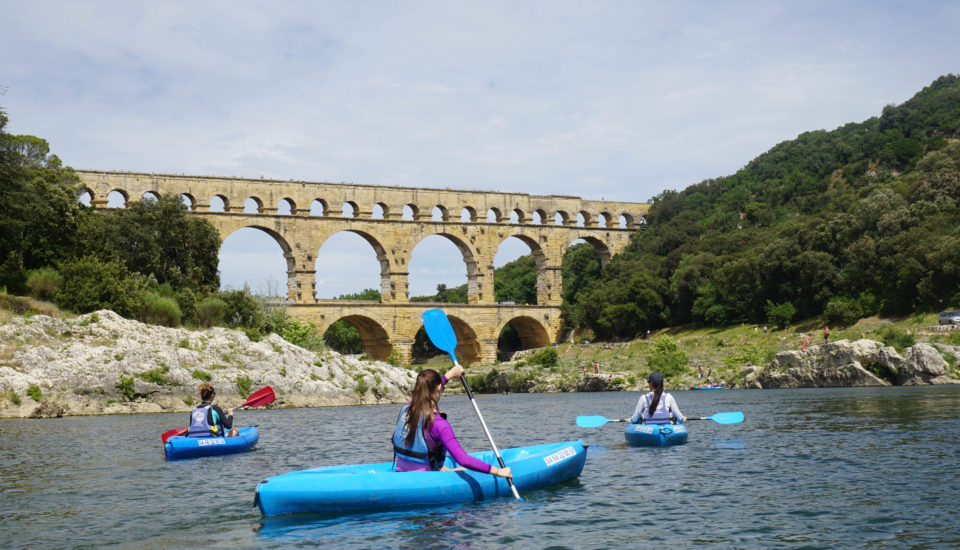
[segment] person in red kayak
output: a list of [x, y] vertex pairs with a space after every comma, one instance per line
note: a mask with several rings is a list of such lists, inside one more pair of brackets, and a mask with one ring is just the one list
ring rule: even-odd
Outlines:
[[233, 427], [233, 409], [227, 409], [226, 414], [219, 406], [211, 404], [216, 394], [211, 384], [204, 382], [199, 385], [199, 391], [202, 402], [191, 411], [188, 432], [188, 436], [196, 438], [209, 437], [234, 437], [238, 435], [238, 429]]
[[470, 456], [462, 449], [445, 415], [438, 410], [438, 404], [447, 381], [463, 375], [463, 366], [456, 365], [443, 376], [433, 369], [424, 369], [416, 378], [411, 401], [401, 408], [393, 438], [396, 472], [449, 470], [442, 465], [448, 452], [461, 467], [506, 478], [512, 478], [510, 467], [502, 468], [488, 464]]

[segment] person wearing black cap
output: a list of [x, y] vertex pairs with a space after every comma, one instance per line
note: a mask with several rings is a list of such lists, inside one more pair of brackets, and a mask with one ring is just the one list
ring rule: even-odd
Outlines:
[[664, 377], [658, 372], [653, 372], [647, 379], [650, 391], [642, 395], [639, 400], [633, 416], [622, 420], [633, 424], [640, 423], [662, 424], [682, 422], [686, 420], [672, 395], [664, 392]]

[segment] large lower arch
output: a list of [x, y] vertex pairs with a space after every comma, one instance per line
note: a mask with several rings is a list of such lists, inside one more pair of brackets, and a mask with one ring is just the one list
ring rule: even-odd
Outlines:
[[456, 316], [448, 315], [448, 318], [456, 336], [457, 340], [456, 354], [463, 365], [471, 365], [477, 363], [481, 358], [481, 347], [480, 342], [474, 329], [464, 320]]
[[389, 357], [393, 348], [389, 335], [383, 327], [376, 321], [367, 316], [354, 314], [356, 315], [348, 315], [338, 319], [347, 322], [359, 332], [364, 349], [364, 353], [370, 358], [376, 360], [386, 361]]
[[[464, 263], [466, 267], [468, 303], [474, 304], [482, 302], [481, 296], [482, 292], [480, 285], [479, 276], [480, 270], [477, 261], [477, 255], [473, 248], [462, 239], [452, 234], [444, 232], [426, 234], [420, 241], [434, 235], [442, 237], [453, 243], [460, 252]], [[416, 246], [415, 244], [411, 249], [411, 260], [412, 258], [412, 253]], [[492, 281], [489, 283], [492, 289]]]
[[317, 268], [317, 273], [320, 274], [323, 266], [319, 265], [320, 257], [320, 253], [324, 244], [331, 238], [340, 233], [351, 233], [359, 236], [370, 244], [375, 254], [380, 267], [380, 291], [382, 299], [386, 301], [394, 294], [394, 290], [391, 284], [391, 276], [390, 259], [385, 248], [376, 237], [367, 232], [353, 229], [346, 229], [331, 234], [324, 238], [318, 245], [316, 256]]
[[549, 282], [545, 264], [546, 256], [542, 248], [535, 238], [522, 234], [505, 234], [504, 238], [498, 245], [498, 251], [505, 241], [511, 238], [516, 238], [528, 246], [530, 250], [530, 254], [534, 257], [536, 263], [537, 279], [537, 299], [536, 304], [545, 304], [549, 302], [546, 295]]
[[[609, 262], [612, 257], [610, 249], [603, 241], [595, 237], [587, 235], [589, 236], [580, 236], [577, 240], [581, 239], [585, 241], [589, 244], [599, 253], [601, 261], [601, 266], [605, 266]], [[563, 251], [564, 254], [568, 248], [573, 241], [567, 244]]]
[[250, 229], [259, 231], [269, 236], [279, 245], [284, 259], [287, 278], [287, 290], [289, 295], [290, 289], [296, 285], [295, 271], [296, 269], [296, 263], [292, 248], [287, 240], [276, 231], [264, 226], [254, 224], [241, 227], [237, 227], [227, 233], [221, 229], [220, 232], [221, 242], [218, 257], [223, 251], [223, 246], [229, 238], [241, 230]]
[[508, 322], [515, 329], [518, 334], [521, 341], [522, 349], [528, 349], [546, 347], [553, 343], [550, 336], [550, 331], [539, 321], [529, 316], [524, 315], [511, 318], [500, 325], [497, 330], [497, 334], [500, 334]]

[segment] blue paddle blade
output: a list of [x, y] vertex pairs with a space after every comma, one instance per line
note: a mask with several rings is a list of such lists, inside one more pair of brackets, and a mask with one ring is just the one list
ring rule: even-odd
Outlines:
[[578, 416], [576, 420], [577, 426], [590, 428], [602, 426], [609, 422], [616, 422], [616, 419], [611, 419], [601, 416]]
[[453, 362], [457, 363], [455, 352], [457, 344], [457, 339], [451, 324], [445, 313], [441, 309], [436, 308], [425, 311], [421, 316], [425, 330], [432, 343], [439, 349], [447, 352]]
[[741, 412], [726, 412], [715, 414], [706, 418], [720, 424], [734, 424], [742, 422], [744, 419], [744, 414]]

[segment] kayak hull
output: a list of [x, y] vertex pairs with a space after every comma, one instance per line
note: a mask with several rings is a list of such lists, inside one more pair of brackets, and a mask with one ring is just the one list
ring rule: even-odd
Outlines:
[[701, 386], [697, 386], [692, 388], [694, 390], [720, 390], [724, 389], [724, 387], [720, 385], [705, 385]]
[[[395, 472], [391, 461], [386, 463], [330, 466], [286, 473], [265, 479], [256, 488], [255, 502], [264, 516], [311, 512], [330, 513], [372, 511], [395, 507], [422, 506], [474, 501], [513, 496], [507, 480], [491, 475], [468, 470], [453, 471]], [[505, 464], [511, 468], [515, 485], [520, 493], [543, 488], [579, 477], [585, 462], [587, 445], [581, 440], [507, 449], [500, 452]], [[470, 455], [489, 464], [496, 464], [496, 458], [491, 450]], [[449, 456], [445, 465], [451, 468], [457, 466]]]
[[184, 436], [175, 436], [168, 439], [164, 446], [165, 457], [169, 460], [231, 454], [250, 450], [257, 444], [259, 436], [257, 426], [240, 428], [238, 436], [234, 437], [220, 437], [192, 438]]
[[639, 424], [628, 424], [624, 433], [627, 444], [633, 446], [647, 446], [662, 447], [687, 443], [688, 433], [686, 426], [682, 424], [671, 425]]

